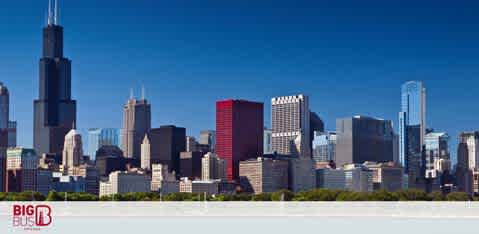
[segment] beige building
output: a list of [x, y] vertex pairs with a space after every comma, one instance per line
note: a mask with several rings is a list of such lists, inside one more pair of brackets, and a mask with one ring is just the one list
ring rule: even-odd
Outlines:
[[151, 109], [150, 105], [145, 98], [143, 93], [141, 99], [138, 100], [133, 97], [132, 93], [130, 98], [124, 106], [123, 109], [122, 149], [126, 158], [135, 158], [137, 159], [141, 157], [141, 145], [142, 141], [151, 128]]
[[145, 136], [141, 145], [141, 158], [140, 156], [141, 164], [141, 168], [146, 170], [150, 170], [151, 168], [151, 147], [149, 139], [147, 134], [145, 134]]
[[363, 165], [367, 167], [368, 169], [372, 171], [372, 178], [373, 186], [374, 190], [379, 190], [383, 189], [389, 191], [396, 191], [402, 189], [403, 169], [401, 166], [393, 162], [381, 163], [369, 162], [365, 162]]
[[227, 176], [226, 169], [227, 169], [226, 162], [224, 159], [219, 158], [216, 154], [212, 153], [208, 152], [210, 153], [205, 154], [203, 158], [202, 159], [202, 180], [208, 181], [209, 180], [215, 180], [217, 179], [222, 180], [226, 180]]
[[267, 158], [257, 157], [259, 158], [240, 162], [240, 166], [239, 170], [240, 176], [240, 183], [242, 188], [247, 192], [251, 192], [257, 194], [269, 192], [274, 192], [279, 190], [288, 188], [288, 161], [282, 160], [276, 160]]
[[196, 180], [190, 180], [187, 178], [182, 178], [182, 179], [179, 184], [179, 188], [180, 192], [187, 193], [196, 193], [201, 194], [206, 193], [207, 195], [211, 195], [218, 194], [219, 192], [218, 187], [219, 189], [219, 181], [217, 180], [211, 180], [207, 181], [201, 180], [202, 181]]
[[155, 192], [162, 190], [162, 186], [168, 182], [176, 182], [176, 177], [175, 172], [171, 172], [171, 174], [168, 170], [168, 165], [158, 164], [152, 164], [152, 168], [151, 173], [152, 171], [151, 184], [151, 191], [157, 191]]
[[65, 137], [62, 163], [64, 174], [68, 174], [69, 167], [70, 168], [76, 167], [82, 164], [83, 152], [82, 139], [80, 133], [79, 133], [74, 129], [73, 129], [69, 131]]
[[112, 172], [109, 176], [109, 181], [105, 182], [100, 182], [100, 197], [110, 195], [123, 193], [136, 192], [150, 192], [151, 181], [149, 177], [145, 174], [140, 172], [133, 172], [118, 171]]

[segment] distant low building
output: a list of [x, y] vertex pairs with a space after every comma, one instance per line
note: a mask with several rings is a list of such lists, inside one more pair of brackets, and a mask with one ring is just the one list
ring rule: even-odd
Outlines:
[[100, 197], [105, 196], [124, 193], [135, 192], [151, 192], [151, 179], [146, 174], [139, 172], [135, 172], [117, 171], [111, 173], [109, 177], [109, 181], [104, 182], [100, 182]]
[[318, 183], [317, 184], [319, 188], [345, 190], [359, 192], [373, 192], [373, 178], [372, 171], [366, 167], [360, 164], [346, 164], [341, 168], [337, 169], [327, 168], [318, 169], [316, 172]]
[[219, 181], [209, 180], [211, 181], [195, 180], [190, 180], [187, 178], [182, 178], [182, 179], [179, 184], [180, 190], [180, 192], [187, 193], [194, 193], [201, 194], [205, 193], [208, 195], [212, 195], [219, 194], [218, 185], [219, 185]]
[[152, 164], [151, 177], [151, 191], [155, 191], [156, 192], [161, 191], [164, 195], [164, 191], [171, 190], [167, 188], [163, 188], [163, 184], [168, 186], [170, 184], [166, 182], [176, 182], [176, 177], [175, 172], [169, 172], [169, 170], [168, 165], [158, 164]]
[[74, 193], [85, 192], [86, 190], [86, 183], [84, 177], [80, 176], [76, 176], [64, 175], [62, 173], [58, 172], [54, 172], [53, 175], [52, 190], [56, 191], [57, 192], [63, 192]]
[[384, 163], [366, 162], [365, 161], [364, 166], [365, 166], [372, 171], [372, 175], [373, 185], [374, 190], [380, 190], [395, 191], [403, 189], [403, 176], [404, 172], [403, 167], [393, 162]]

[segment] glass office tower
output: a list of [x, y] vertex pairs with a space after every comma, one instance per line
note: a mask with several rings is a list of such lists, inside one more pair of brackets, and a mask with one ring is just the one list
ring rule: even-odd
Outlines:
[[94, 128], [88, 130], [88, 154], [92, 160], [95, 159], [96, 153], [97, 150], [103, 146], [108, 145], [115, 146], [119, 146], [120, 130], [115, 128]]
[[401, 111], [399, 114], [399, 156], [400, 162], [403, 166], [411, 181], [416, 179], [420, 175], [422, 149], [424, 144], [424, 139], [426, 126], [425, 122], [426, 116], [426, 92], [422, 82], [418, 81], [410, 81], [403, 84], [401, 90]]

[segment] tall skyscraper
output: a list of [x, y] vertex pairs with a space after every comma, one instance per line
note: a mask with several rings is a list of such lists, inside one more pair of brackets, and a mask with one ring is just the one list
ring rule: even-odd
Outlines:
[[422, 156], [422, 151], [424, 143], [424, 138], [426, 130], [426, 91], [421, 81], [409, 81], [402, 85], [401, 92], [401, 111], [399, 114], [399, 159], [409, 177], [410, 181], [416, 181], [420, 176]]
[[239, 165], [240, 161], [246, 160], [251, 158], [255, 158], [263, 154], [263, 126], [264, 122], [263, 111], [263, 103], [253, 102], [242, 100], [225, 100], [216, 102], [216, 123], [217, 143], [216, 150], [218, 157], [226, 160], [227, 166], [227, 179], [231, 181], [233, 180], [238, 181], [239, 177]]
[[382, 162], [393, 161], [393, 135], [392, 122], [388, 120], [377, 119], [363, 116], [355, 116], [351, 118], [337, 119], [337, 126], [336, 162], [339, 167], [346, 164], [361, 164], [367, 161]]
[[0, 129], [6, 129], [8, 128], [9, 116], [9, 92], [7, 88], [4, 84], [0, 82]]
[[4, 84], [0, 82], [0, 148], [3, 148], [1, 154], [6, 155], [6, 147], [16, 147], [16, 138], [17, 122], [10, 120], [9, 116], [9, 112], [10, 97], [8, 88]]
[[477, 170], [477, 162], [479, 151], [479, 131], [473, 132], [464, 132], [459, 135], [459, 143], [457, 151], [457, 155], [456, 176], [458, 191], [465, 192], [471, 194], [473, 193], [473, 174], [474, 170]]
[[78, 133], [75, 129], [71, 129], [65, 137], [63, 152], [62, 167], [63, 165], [64, 174], [70, 174], [69, 171], [75, 167], [78, 167], [82, 163], [83, 153], [82, 139], [80, 133]]
[[425, 163], [426, 161], [425, 170], [425, 178], [439, 178], [443, 171], [438, 167], [442, 166], [439, 163], [441, 159], [449, 161], [450, 159], [449, 150], [448, 145], [449, 137], [447, 133], [441, 132], [432, 132], [425, 135]]
[[115, 128], [93, 128], [88, 130], [88, 154], [92, 160], [95, 159], [96, 151], [103, 146], [108, 145], [116, 146], [120, 146], [119, 144], [120, 130]]
[[124, 107], [123, 122], [123, 130], [122, 149], [124, 153], [125, 157], [139, 159], [141, 154], [141, 144], [145, 136], [151, 128], [151, 109], [150, 105], [144, 97], [144, 94], [140, 100], [135, 99], [132, 94], [130, 98], [127, 102]]
[[40, 60], [40, 75], [39, 98], [34, 101], [34, 146], [38, 154], [48, 153], [61, 155], [65, 136], [72, 127], [76, 119], [76, 101], [71, 99], [71, 61], [63, 56], [63, 28], [58, 23], [58, 7], [57, 0], [54, 3], [49, 5], [48, 23], [43, 30], [43, 56]]
[[311, 158], [310, 116], [309, 105], [309, 97], [301, 94], [293, 96], [277, 97], [272, 99], [272, 147], [274, 152], [291, 155], [296, 157]]

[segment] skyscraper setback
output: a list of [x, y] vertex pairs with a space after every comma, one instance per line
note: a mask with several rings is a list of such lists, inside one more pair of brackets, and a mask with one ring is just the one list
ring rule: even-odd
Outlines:
[[58, 5], [57, 0], [53, 4], [49, 4], [48, 22], [43, 31], [43, 55], [40, 61], [40, 67], [39, 98], [34, 101], [34, 147], [38, 154], [48, 153], [59, 155], [62, 153], [64, 138], [68, 131], [73, 128], [74, 123], [76, 120], [76, 101], [71, 99], [71, 61], [63, 56], [63, 27], [58, 24]]
[[226, 100], [224, 101], [217, 101], [216, 106], [216, 151], [219, 158], [226, 160], [227, 168], [227, 179], [231, 181], [239, 179], [239, 162], [245, 160], [252, 158], [256, 158], [263, 153], [263, 103], [252, 102], [243, 100]]

